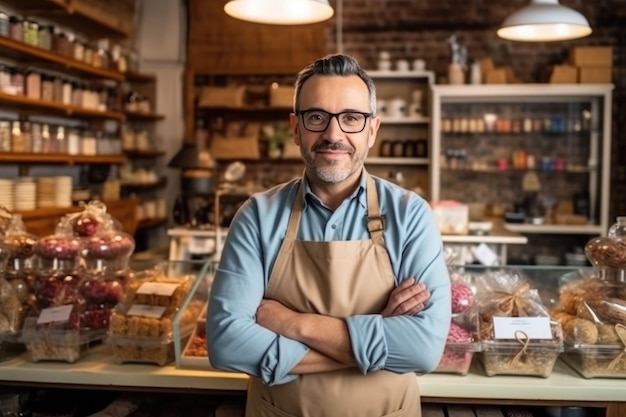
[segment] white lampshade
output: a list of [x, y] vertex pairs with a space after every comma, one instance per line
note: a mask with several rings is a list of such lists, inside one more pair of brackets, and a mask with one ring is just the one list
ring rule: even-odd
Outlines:
[[322, 22], [332, 17], [334, 13], [333, 9], [327, 0], [231, 0], [224, 7], [225, 12], [232, 17], [242, 20], [257, 23], [284, 25], [295, 25]]
[[531, 0], [530, 4], [509, 16], [497, 31], [498, 36], [505, 39], [517, 41], [539, 42], [554, 41], [560, 41], [581, 38], [589, 35], [592, 31], [586, 18], [580, 13], [570, 8], [560, 5], [558, 0]]

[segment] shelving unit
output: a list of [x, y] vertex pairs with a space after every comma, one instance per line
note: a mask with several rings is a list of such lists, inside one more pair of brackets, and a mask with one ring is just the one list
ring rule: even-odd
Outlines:
[[[375, 175], [395, 181], [409, 189], [413, 189], [428, 196], [428, 166], [430, 162], [427, 146], [430, 127], [430, 119], [428, 103], [429, 87], [435, 81], [435, 74], [431, 71], [383, 71], [373, 70], [368, 72], [376, 84], [378, 105], [377, 113], [381, 118], [381, 124], [374, 147], [370, 151], [369, 156], [365, 163], [369, 171]], [[394, 100], [402, 100], [405, 108], [390, 110], [390, 103]], [[412, 113], [416, 104], [420, 112]], [[414, 102], [414, 95], [418, 96], [419, 103]], [[418, 144], [420, 149], [418, 153]]]
[[[439, 86], [432, 86], [432, 134], [430, 143], [432, 163], [430, 169], [432, 200], [451, 200], [481, 204], [489, 208], [486, 212], [497, 212], [500, 220], [505, 212], [525, 212], [526, 223], [505, 223], [506, 229], [529, 236], [529, 244], [522, 255], [530, 259], [541, 252], [560, 251], [550, 253], [562, 257], [562, 252], [582, 247], [591, 236], [607, 233], [608, 225], [611, 137], [612, 85], [592, 84], [558, 85], [552, 84]], [[564, 238], [561, 245], [547, 244], [542, 241], [559, 236]]]
[[[103, 37], [114, 39], [126, 38], [130, 33], [134, 8], [132, 2], [122, 1], [109, 4], [103, 1], [67, 0], [1, 0], [0, 4], [7, 10], [18, 13], [26, 19], [42, 20], [71, 30], [91, 40], [99, 39]], [[45, 74], [89, 84], [91, 88], [104, 88], [113, 90], [123, 82], [125, 75], [119, 71], [108, 67], [99, 67], [56, 52], [18, 41], [7, 36], [0, 36], [0, 57], [19, 68], [31, 68]], [[66, 138], [69, 144], [68, 130], [74, 127], [111, 131], [128, 117], [111, 100], [107, 111], [99, 110], [94, 106], [82, 107], [41, 99], [34, 99], [24, 95], [15, 95], [0, 92], [0, 109], [19, 120], [65, 126]], [[0, 159], [6, 171], [17, 167], [20, 176], [28, 175], [31, 168], [36, 167], [40, 171], [56, 172], [62, 166], [78, 167], [106, 171], [110, 165], [123, 165], [128, 159], [126, 155], [116, 150], [90, 149], [86, 147], [78, 151], [68, 149], [68, 153], [24, 152], [1, 152]], [[40, 235], [53, 233], [55, 225], [63, 214], [76, 211], [77, 207], [52, 207], [20, 212], [31, 232]], [[107, 201], [107, 207], [122, 223], [126, 232], [134, 232], [136, 225], [134, 214], [137, 204], [134, 198], [116, 201]], [[97, 141], [93, 147], [100, 148]], [[94, 140], [98, 140], [95, 133]]]
[[[135, 137], [131, 142], [124, 140], [124, 152], [128, 159], [127, 168], [132, 171], [141, 170], [146, 170], [158, 172], [162, 167], [161, 159], [166, 153], [160, 149], [162, 145], [156, 133], [156, 123], [164, 119], [163, 115], [156, 113], [155, 108], [157, 94], [156, 90], [158, 81], [156, 75], [132, 71], [124, 73], [125, 79], [123, 91], [124, 101], [125, 133]], [[137, 232], [135, 236], [140, 250], [144, 248], [153, 237], [155, 233], [161, 233], [168, 222], [168, 216], [165, 207], [165, 201], [163, 193], [168, 180], [164, 177], [160, 177], [151, 182], [126, 180], [121, 183], [122, 192], [123, 196], [133, 196], [139, 200]], [[126, 97], [132, 93], [141, 98], [142, 104], [135, 103], [138, 108], [132, 108]], [[139, 140], [140, 135], [145, 139]]]

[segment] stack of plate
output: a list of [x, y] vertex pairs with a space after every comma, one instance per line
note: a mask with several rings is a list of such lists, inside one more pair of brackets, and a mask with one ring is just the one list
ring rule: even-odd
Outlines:
[[41, 208], [56, 207], [56, 183], [55, 178], [51, 177], [42, 177], [37, 179], [37, 207]]
[[0, 179], [0, 206], [3, 206], [10, 211], [14, 210], [14, 201], [13, 182], [12, 180]]
[[34, 210], [36, 207], [37, 197], [36, 193], [37, 185], [34, 178], [30, 177], [19, 177], [15, 180], [14, 187], [14, 193], [15, 197], [14, 202], [14, 209], [18, 211]]
[[56, 186], [55, 205], [58, 207], [70, 207], [72, 204], [72, 176], [56, 176], [55, 179]]

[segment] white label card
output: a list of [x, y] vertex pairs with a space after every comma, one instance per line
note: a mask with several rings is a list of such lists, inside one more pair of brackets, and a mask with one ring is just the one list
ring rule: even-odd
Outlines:
[[69, 304], [71, 305], [67, 305], [56, 307], [47, 308], [43, 309], [37, 319], [37, 324], [55, 323], [68, 322], [69, 318], [74, 305]]
[[195, 237], [191, 239], [189, 247], [189, 252], [192, 254], [208, 254], [212, 253], [215, 249], [215, 242], [213, 238], [199, 237]]
[[150, 294], [164, 296], [171, 296], [180, 284], [176, 283], [166, 283], [146, 282], [141, 285], [137, 290], [137, 294]]
[[516, 339], [516, 331], [522, 331], [530, 339], [552, 339], [553, 337], [551, 330], [549, 317], [493, 317], [495, 339]]
[[163, 306], [157, 306], [141, 304], [133, 304], [127, 312], [127, 316], [139, 316], [153, 318], [161, 318], [167, 308]]

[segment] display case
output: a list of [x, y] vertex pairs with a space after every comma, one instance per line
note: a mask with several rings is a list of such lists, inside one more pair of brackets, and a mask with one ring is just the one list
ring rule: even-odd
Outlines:
[[479, 217], [492, 217], [506, 220], [506, 229], [525, 234], [547, 234], [594, 235], [606, 232], [608, 223], [611, 134], [611, 115], [612, 85], [564, 85], [527, 84], [523, 85], [494, 85], [432, 86], [432, 131], [431, 142], [432, 158], [430, 178], [432, 200], [458, 200], [480, 209]]
[[[177, 368], [200, 369], [213, 369], [209, 361], [207, 347], [205, 330], [208, 299], [214, 276], [218, 263], [210, 261], [205, 263], [196, 281], [185, 298], [178, 313], [174, 319], [174, 333], [175, 363]], [[184, 337], [189, 327], [186, 318], [191, 316], [190, 312], [196, 311], [198, 305], [202, 306], [200, 316], [196, 315], [197, 319], [193, 324], [191, 336]]]

